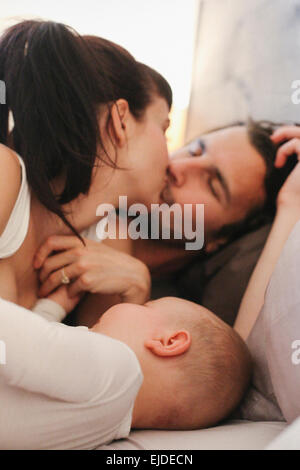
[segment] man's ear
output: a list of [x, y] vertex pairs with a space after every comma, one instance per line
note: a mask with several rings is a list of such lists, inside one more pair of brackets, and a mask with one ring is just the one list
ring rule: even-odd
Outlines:
[[175, 332], [169, 333], [157, 339], [151, 339], [145, 341], [144, 346], [148, 349], [155, 355], [162, 357], [171, 357], [178, 356], [186, 352], [190, 348], [191, 344], [191, 337], [189, 332], [185, 330], [179, 330]]
[[123, 99], [120, 99], [114, 102], [110, 110], [110, 115], [109, 130], [113, 139], [117, 145], [122, 146], [126, 144], [126, 129], [130, 115], [129, 105], [127, 101]]
[[227, 238], [221, 238], [214, 240], [210, 241], [205, 244], [205, 253], [212, 253], [216, 251], [222, 246], [228, 242]]

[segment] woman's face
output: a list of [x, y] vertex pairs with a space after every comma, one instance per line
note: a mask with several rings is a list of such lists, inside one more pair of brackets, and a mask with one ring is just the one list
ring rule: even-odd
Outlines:
[[126, 166], [129, 170], [129, 175], [132, 179], [132, 183], [134, 190], [134, 194], [132, 199], [129, 203], [139, 202], [144, 204], [148, 207], [153, 203], [162, 203], [161, 194], [165, 187], [167, 182], [168, 152], [165, 133], [170, 124], [169, 117], [169, 108], [165, 99], [156, 96], [146, 110], [142, 120], [138, 121], [133, 118], [133, 124], [129, 133], [127, 145]]
[[[109, 165], [103, 164], [94, 168], [94, 173], [88, 196], [84, 197], [85, 207], [81, 207], [81, 212], [89, 213], [88, 225], [92, 224], [90, 214], [96, 214], [96, 209], [100, 203], [106, 203], [118, 206], [120, 196], [127, 196], [127, 206], [137, 203], [144, 204], [149, 211], [151, 204], [163, 203], [162, 194], [167, 184], [168, 151], [165, 133], [169, 125], [169, 108], [165, 99], [155, 96], [150, 104], [146, 109], [142, 118], [138, 120], [131, 114], [127, 101], [118, 99], [117, 104], [118, 111], [112, 110], [110, 135], [103, 133], [105, 137], [104, 145], [111, 157], [117, 156], [116, 161], [118, 168], [113, 170]], [[105, 128], [107, 117], [104, 113], [100, 125]]]

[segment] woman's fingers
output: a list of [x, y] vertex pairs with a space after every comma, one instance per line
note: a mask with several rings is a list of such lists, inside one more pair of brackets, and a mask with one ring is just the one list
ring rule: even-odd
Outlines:
[[39, 297], [46, 297], [52, 292], [60, 286], [63, 285], [62, 278], [63, 280], [63, 275], [67, 276], [71, 280], [78, 277], [81, 273], [80, 267], [76, 264], [73, 264], [64, 268], [63, 267], [64, 271], [60, 269], [51, 273], [49, 276], [41, 286], [38, 293]]
[[72, 243], [66, 243], [65, 237], [53, 237], [46, 246], [44, 254], [55, 250], [60, 252], [47, 258], [41, 270], [40, 276], [42, 283], [39, 293], [39, 297], [46, 297], [63, 284], [64, 276], [67, 276], [72, 282], [67, 286], [70, 297], [74, 297], [80, 293], [85, 292], [120, 295], [124, 301], [130, 301], [134, 303], [143, 303], [144, 299], [148, 299], [151, 286], [151, 278], [148, 268], [142, 263], [131, 256], [108, 247], [88, 244], [87, 247], [78, 247], [62, 251], [64, 245], [68, 247]]
[[74, 236], [55, 236], [55, 235], [48, 238], [45, 243], [43, 243], [36, 253], [34, 259], [33, 265], [35, 269], [39, 269], [44, 263], [46, 259], [53, 251], [57, 251], [68, 250], [77, 247], [82, 246], [82, 242], [78, 238]]
[[276, 143], [280, 143], [284, 140], [288, 140], [293, 138], [298, 137], [300, 138], [300, 126], [283, 126], [275, 130], [271, 137], [272, 141]]
[[286, 162], [289, 156], [293, 154], [297, 154], [299, 160], [300, 156], [300, 139], [297, 138], [293, 138], [279, 148], [276, 157], [275, 166], [278, 168], [283, 167]]
[[39, 278], [41, 283], [44, 283], [51, 273], [71, 264], [75, 262], [77, 258], [75, 250], [67, 250], [69, 251], [64, 251], [58, 254], [50, 256], [46, 259], [39, 273]]
[[[271, 137], [272, 141], [276, 144], [280, 144], [282, 141], [289, 140], [294, 140], [300, 137], [300, 126], [283, 126], [274, 131]], [[281, 150], [284, 145], [278, 150], [275, 162], [275, 167], [279, 168], [285, 165], [288, 157], [292, 152], [286, 153], [285, 149]]]

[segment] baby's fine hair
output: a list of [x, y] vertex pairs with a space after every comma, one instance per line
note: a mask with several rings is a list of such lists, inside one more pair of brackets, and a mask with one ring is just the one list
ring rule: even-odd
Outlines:
[[187, 329], [191, 332], [191, 348], [184, 354], [176, 358], [177, 362], [178, 376], [177, 399], [164, 416], [165, 423], [160, 423], [162, 428], [175, 429], [194, 429], [212, 426], [229, 416], [239, 404], [245, 392], [250, 380], [252, 368], [251, 356], [246, 345], [237, 332], [210, 312], [205, 309], [203, 313], [187, 315], [179, 320], [178, 326]]

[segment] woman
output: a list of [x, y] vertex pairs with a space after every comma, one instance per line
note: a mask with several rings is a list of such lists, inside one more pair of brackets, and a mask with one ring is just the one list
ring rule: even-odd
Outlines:
[[[37, 249], [51, 234], [62, 235], [74, 233], [80, 241], [80, 233], [97, 221], [96, 209], [101, 202], [109, 203], [117, 207], [119, 195], [127, 195], [129, 204], [140, 202], [149, 206], [153, 202], [158, 202], [165, 185], [168, 160], [165, 132], [169, 124], [168, 115], [172, 99], [170, 87], [161, 76], [138, 63], [123, 49], [107, 41], [80, 37], [63, 25], [50, 22], [26, 21], [9, 28], [0, 41], [0, 79], [5, 81], [7, 93], [6, 105], [1, 106], [0, 140], [2, 144], [0, 152], [0, 196], [2, 201], [0, 215], [0, 297], [31, 309], [37, 300], [39, 284], [32, 260]], [[113, 251], [105, 250], [103, 271], [115, 270], [114, 263], [119, 267], [127, 263], [128, 269], [122, 272], [120, 286], [116, 277], [114, 285], [117, 293], [138, 292], [138, 301], [143, 302], [148, 297], [150, 283], [148, 270], [140, 263], [128, 258], [119, 260]], [[62, 282], [68, 279], [62, 271], [59, 276]], [[12, 117], [15, 127], [9, 128]]]
[[[99, 39], [95, 48], [94, 38], [81, 38], [63, 25], [50, 22], [26, 21], [11, 27], [0, 39], [0, 79], [5, 81], [7, 93], [6, 105], [0, 106], [0, 307], [1, 341], [7, 345], [7, 363], [0, 368], [0, 391], [6, 412], [2, 417], [0, 427], [0, 448], [92, 448], [102, 443], [127, 436], [131, 426], [132, 405], [142, 380], [140, 366], [133, 352], [125, 345], [87, 330], [48, 322], [28, 310], [33, 308], [38, 297], [39, 281], [33, 262], [37, 248], [52, 234], [75, 234], [80, 246], [84, 246], [79, 233], [99, 220], [95, 212], [101, 202], [117, 205], [120, 195], [127, 195], [129, 205], [138, 201], [149, 206], [153, 202], [159, 202], [165, 183], [168, 156], [165, 135], [169, 122], [168, 115], [172, 98], [170, 87], [161, 76], [138, 63], [124, 49]], [[101, 246], [103, 253], [102, 269], [108, 276], [113, 271], [117, 293], [142, 302], [148, 297], [150, 284], [148, 271], [144, 264]], [[66, 282], [66, 272], [60, 271], [60, 282]], [[68, 304], [70, 309], [78, 302], [76, 297]]]

